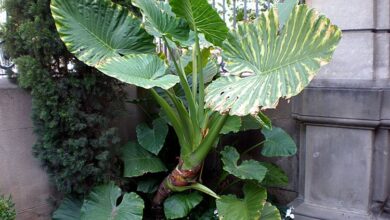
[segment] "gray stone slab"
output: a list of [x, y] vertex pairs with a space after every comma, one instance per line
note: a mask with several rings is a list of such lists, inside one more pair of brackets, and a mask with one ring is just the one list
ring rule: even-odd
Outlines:
[[360, 80], [370, 80], [374, 79], [374, 33], [367, 31], [363, 32], [344, 32], [342, 39], [334, 54], [333, 59], [330, 63], [322, 68], [320, 72], [314, 79], [337, 79]]
[[320, 206], [315, 205], [307, 203], [304, 203], [300, 205], [294, 210], [295, 219], [293, 220], [372, 220], [377, 219], [373, 216], [368, 213], [348, 211], [332, 208]]
[[390, 1], [388, 0], [375, 0], [376, 8], [376, 28], [379, 29], [385, 29], [389, 30], [390, 28]]
[[269, 118], [274, 120], [279, 119], [291, 119], [291, 108], [292, 104], [290, 100], [281, 99], [278, 104], [276, 109], [267, 109], [265, 112], [266, 114]]
[[304, 198], [306, 203], [331, 209], [338, 209], [347, 212], [369, 213], [368, 212], [370, 206], [371, 190], [372, 151], [374, 138], [373, 131], [369, 130], [315, 126], [307, 126], [306, 130], [305, 187]]
[[381, 115], [382, 119], [390, 120], [390, 89], [384, 91], [384, 97], [387, 97], [383, 99], [383, 105]]
[[387, 81], [390, 77], [390, 33], [376, 33], [374, 38], [375, 42], [375, 63], [374, 61], [375, 69], [375, 79], [378, 80], [383, 80], [387, 79]]
[[377, 129], [375, 136], [375, 141], [374, 156], [375, 160], [373, 162], [374, 167], [373, 171], [373, 190], [372, 200], [378, 203], [385, 202], [390, 195], [390, 133], [388, 129]]
[[[311, 88], [341, 88], [345, 88], [350, 89], [348, 88], [364, 89], [368, 88], [372, 90], [373, 89], [381, 89], [390, 88], [390, 79], [366, 80], [362, 80], [340, 79], [322, 79], [320, 80], [314, 80], [310, 83], [308, 87]], [[292, 102], [294, 99], [293, 97]]]
[[[306, 3], [315, 8], [323, 14], [330, 18], [333, 23], [339, 25], [343, 30], [370, 29], [375, 28], [374, 9], [375, 1], [371, 0], [326, 0], [328, 1], [320, 0], [306, 0]], [[378, 0], [381, 1], [388, 1], [386, 0]]]
[[296, 99], [294, 101], [293, 113], [303, 116], [313, 117], [313, 120], [321, 120], [325, 122], [330, 118], [334, 118], [335, 120], [350, 119], [362, 120], [362, 123], [368, 123], [371, 119], [374, 123], [379, 123], [381, 113], [382, 97], [382, 91], [377, 89], [371, 89], [339, 88], [308, 88]]

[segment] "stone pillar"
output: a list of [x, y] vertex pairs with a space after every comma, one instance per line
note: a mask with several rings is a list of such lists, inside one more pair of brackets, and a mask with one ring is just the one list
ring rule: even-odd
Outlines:
[[39, 161], [35, 160], [32, 154], [32, 146], [35, 142], [35, 138], [30, 117], [31, 111], [31, 98], [28, 93], [7, 82], [4, 78], [0, 80], [0, 194], [11, 195], [16, 206], [17, 216], [16, 220], [47, 220], [51, 219], [50, 215], [52, 208], [50, 201], [52, 194], [52, 189], [49, 183], [47, 175], [40, 167]]
[[296, 220], [316, 219], [345, 220], [390, 219], [385, 212], [386, 202], [390, 195], [390, 55], [390, 0], [375, 0], [371, 1], [361, 0], [306, 0], [308, 4], [325, 14], [343, 30], [343, 38], [331, 64], [325, 67], [312, 83], [300, 96], [293, 100], [293, 116], [300, 124], [299, 185], [299, 197], [292, 204], [295, 208]]

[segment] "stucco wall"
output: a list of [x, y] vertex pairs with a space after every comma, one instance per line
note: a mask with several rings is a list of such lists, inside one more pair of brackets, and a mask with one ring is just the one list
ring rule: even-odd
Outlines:
[[0, 193], [7, 195], [11, 195], [16, 205], [17, 215], [17, 220], [46, 220], [50, 219], [51, 208], [50, 201], [52, 190], [46, 174], [40, 167], [39, 163], [32, 155], [31, 148], [35, 140], [30, 116], [31, 112], [31, 98], [28, 93], [11, 84], [5, 79], [0, 79]]

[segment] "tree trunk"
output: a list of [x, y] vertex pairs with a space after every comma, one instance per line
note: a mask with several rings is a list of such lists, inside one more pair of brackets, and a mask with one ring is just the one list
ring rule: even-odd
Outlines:
[[196, 182], [199, 175], [199, 173], [201, 169], [201, 165], [199, 165], [193, 168], [194, 169], [186, 170], [182, 169], [182, 166], [183, 162], [181, 159], [180, 162], [176, 168], [163, 180], [159, 187], [153, 200], [153, 207], [159, 207], [164, 201], [171, 193], [172, 192], [174, 187], [181, 187], [190, 185]]

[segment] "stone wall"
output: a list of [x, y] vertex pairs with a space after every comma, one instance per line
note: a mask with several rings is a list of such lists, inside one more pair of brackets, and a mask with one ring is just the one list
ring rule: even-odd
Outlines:
[[31, 149], [35, 139], [30, 117], [31, 111], [31, 98], [28, 93], [9, 83], [5, 78], [0, 79], [0, 194], [11, 195], [16, 206], [17, 214], [17, 220], [49, 220], [50, 218], [52, 190], [45, 172], [41, 169], [38, 161], [33, 158]]
[[[58, 195], [50, 184], [47, 175], [40, 166], [39, 161], [34, 158], [32, 154], [32, 147], [35, 141], [35, 137], [33, 133], [33, 127], [31, 119], [31, 96], [25, 91], [10, 83], [4, 78], [0, 78], [0, 194], [11, 195], [16, 206], [17, 214], [16, 220], [47, 220], [51, 219], [52, 205]], [[123, 143], [130, 139], [135, 139], [135, 126], [143, 119], [141, 111], [133, 105], [129, 105], [126, 112], [119, 116], [111, 123], [115, 126], [119, 128], [120, 135]], [[129, 98], [136, 98], [137, 90], [135, 87], [128, 87]]]
[[375, 0], [371, 1], [361, 0], [307, 0], [308, 4], [330, 17], [333, 22], [343, 30], [343, 38], [334, 56], [332, 63], [324, 68], [307, 89], [299, 96], [292, 100], [291, 115], [300, 126], [296, 133], [299, 137], [298, 174], [298, 189], [299, 197], [293, 204], [296, 208], [296, 219], [327, 219], [331, 220], [352, 219], [390, 219], [387, 201], [390, 195], [390, 104], [390, 0]]

